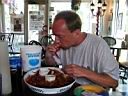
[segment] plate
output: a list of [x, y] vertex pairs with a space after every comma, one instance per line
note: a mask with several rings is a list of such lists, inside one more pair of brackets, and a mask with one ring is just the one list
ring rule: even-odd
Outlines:
[[[61, 87], [55, 88], [45, 88], [34, 86], [30, 84], [26, 81], [28, 77], [34, 75], [37, 71], [42, 70], [48, 69], [57, 70], [62, 73], [64, 74], [61, 70], [61, 69], [54, 67], [42, 67], [44, 68], [40, 68], [34, 69], [29, 71], [25, 74], [23, 79], [25, 83], [32, 91], [43, 94], [56, 94], [64, 92], [68, 90], [72, 87], [75, 82], [74, 78], [73, 81], [69, 84]], [[44, 73], [43, 75], [45, 75]]]

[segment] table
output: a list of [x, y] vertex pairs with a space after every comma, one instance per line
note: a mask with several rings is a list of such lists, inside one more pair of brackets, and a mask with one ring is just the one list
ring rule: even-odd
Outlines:
[[[21, 75], [21, 70], [20, 69], [17, 71], [11, 71], [12, 81], [12, 93], [8, 95], [3, 95], [6, 96], [75, 96], [73, 91], [74, 91], [75, 88], [81, 85], [77, 83], [74, 83], [73, 87], [72, 85], [72, 88], [65, 92], [60, 94], [53, 94], [47, 95], [49, 94], [45, 95], [47, 94], [43, 95], [45, 94], [41, 94], [31, 91], [28, 87], [24, 82], [22, 78], [24, 77], [22, 76]], [[104, 95], [102, 96], [108, 96], [108, 91], [103, 92]]]
[[18, 55], [16, 54], [20, 55], [20, 52], [9, 52], [10, 55]]
[[[16, 70], [11, 70], [11, 74], [12, 86], [12, 93], [6, 96], [75, 96], [73, 93], [74, 89], [79, 86], [81, 85], [77, 83], [75, 83], [72, 87], [72, 88], [65, 92], [60, 94], [56, 94], [46, 95], [45, 93], [45, 95], [34, 92], [28, 88], [28, 86], [24, 83], [23, 79], [22, 70], [21, 72], [21, 67], [17, 67], [19, 68]], [[55, 66], [47, 66], [43, 64], [41, 65], [44, 67], [55, 67]], [[56, 68], [57, 67], [59, 66], [56, 66]], [[108, 96], [108, 95], [104, 95], [107, 96]], [[108, 92], [106, 93], [108, 94]]]
[[45, 95], [47, 94], [44, 95], [36, 93], [32, 91], [26, 86], [24, 86], [23, 91], [23, 95], [21, 96], [74, 96], [73, 93], [74, 87], [75, 89], [78, 85], [76, 82], [73, 87], [72, 85], [72, 88], [65, 92], [60, 94], [55, 94]]

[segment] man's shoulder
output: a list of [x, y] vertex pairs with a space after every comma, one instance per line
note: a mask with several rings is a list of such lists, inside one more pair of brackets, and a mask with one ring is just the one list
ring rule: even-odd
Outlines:
[[87, 33], [87, 38], [86, 38], [89, 42], [100, 43], [98, 42], [103, 42], [103, 39], [100, 37], [94, 34]]

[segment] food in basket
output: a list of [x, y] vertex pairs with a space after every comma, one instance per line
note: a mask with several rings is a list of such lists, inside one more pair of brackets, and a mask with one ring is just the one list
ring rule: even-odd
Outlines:
[[60, 70], [58, 70], [55, 68], [56, 69], [52, 68], [50, 68], [44, 69], [46, 68], [42, 69], [42, 68], [40, 69], [35, 72], [33, 72], [35, 73], [31, 75], [26, 78], [26, 82], [31, 85], [36, 87], [45, 88], [57, 88], [65, 86], [72, 83], [73, 81], [74, 83], [74, 79], [71, 77], [65, 74]]

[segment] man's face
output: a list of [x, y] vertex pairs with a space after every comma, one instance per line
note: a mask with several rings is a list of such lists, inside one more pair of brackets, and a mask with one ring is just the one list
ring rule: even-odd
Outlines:
[[59, 19], [59, 20], [54, 21], [52, 28], [53, 29], [53, 33], [55, 36], [55, 40], [56, 42], [60, 42], [61, 43], [60, 47], [66, 49], [66, 48], [70, 48], [73, 44], [73, 40], [74, 36], [73, 38], [73, 33], [71, 33], [69, 29], [67, 27], [64, 20], [63, 19]]

